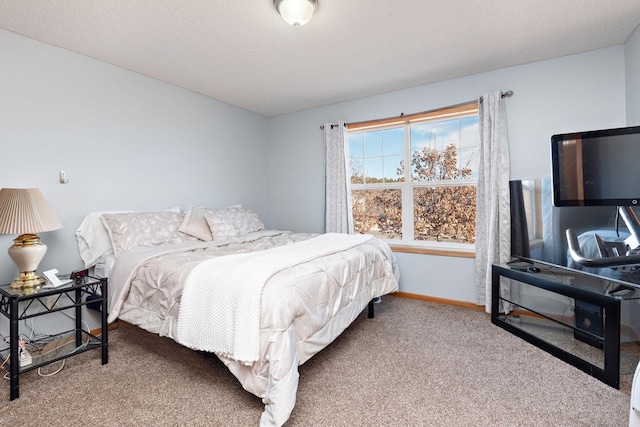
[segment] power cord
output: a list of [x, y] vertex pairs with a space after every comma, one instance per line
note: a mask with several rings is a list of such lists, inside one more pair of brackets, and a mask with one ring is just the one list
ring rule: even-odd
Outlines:
[[[44, 367], [39, 367], [37, 372], [40, 376], [44, 377], [48, 377], [53, 376], [59, 373], [63, 369], [65, 365], [66, 359], [62, 359], [60, 367], [56, 370], [52, 372], [48, 373], [43, 373], [42, 368]], [[73, 354], [81, 349], [85, 348], [89, 343], [91, 337], [87, 337], [87, 340], [79, 346], [76, 346], [73, 350], [66, 354], [67, 356]], [[39, 356], [43, 356], [56, 351], [60, 348], [67, 344], [65, 343]], [[82, 323], [85, 327], [87, 331], [89, 331], [89, 327], [87, 323], [82, 319]], [[75, 318], [63, 312], [59, 312], [66, 316], [75, 321]]]
[[[4, 359], [0, 365], [0, 369], [4, 368], [5, 363], [6, 364], [10, 357], [10, 354], [7, 354], [7, 355]], [[8, 379], [9, 379], [7, 375], [10, 373], [8, 372], [6, 373], [5, 374], [5, 378]]]
[[[47, 338], [54, 339], [56, 335], [36, 334], [35, 327], [32, 317], [32, 323], [30, 327], [25, 321], [25, 326], [29, 327], [31, 333], [29, 337], [25, 336], [21, 334], [19, 338], [20, 344], [20, 354], [21, 358], [20, 367], [27, 366], [32, 363], [34, 357], [27, 350], [27, 346], [31, 346], [32, 353], [37, 353], [37, 357], [42, 357], [57, 351], [61, 348], [68, 344], [68, 342], [63, 343], [44, 353], [38, 353], [47, 342], [45, 341]], [[37, 371], [39, 376], [48, 377], [56, 375], [64, 368], [66, 359], [62, 359], [60, 367], [52, 372], [48, 373], [44, 373], [42, 369], [44, 367], [39, 367]], [[87, 336], [87, 340], [65, 355], [70, 355], [86, 347], [89, 344], [91, 336]], [[0, 369], [6, 369], [5, 366], [10, 357], [10, 352], [4, 359], [0, 365]], [[82, 323], [88, 335], [90, 332], [89, 325], [82, 319]], [[57, 312], [67, 317], [75, 322], [75, 317], [71, 316], [63, 311]], [[3, 375], [3, 378], [9, 380], [9, 371]], [[1, 334], [0, 335], [4, 342], [8, 342], [8, 338]], [[35, 339], [39, 341], [40, 346], [34, 344]], [[21, 360], [24, 356], [24, 361]]]

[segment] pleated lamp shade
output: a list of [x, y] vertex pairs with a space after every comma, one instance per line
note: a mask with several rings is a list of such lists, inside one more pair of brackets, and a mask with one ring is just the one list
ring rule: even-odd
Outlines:
[[19, 234], [8, 251], [10, 256], [20, 271], [20, 275], [11, 285], [12, 287], [23, 288], [38, 286], [44, 284], [44, 279], [36, 275], [35, 272], [47, 249], [46, 245], [41, 244], [39, 238], [35, 233], [50, 231], [62, 228], [62, 225], [47, 202], [39, 189], [21, 189], [1, 188], [0, 193], [0, 234]]
[[62, 225], [39, 189], [28, 189], [2, 188], [0, 191], [0, 233], [5, 234], [15, 234], [36, 233], [56, 230], [62, 228]]

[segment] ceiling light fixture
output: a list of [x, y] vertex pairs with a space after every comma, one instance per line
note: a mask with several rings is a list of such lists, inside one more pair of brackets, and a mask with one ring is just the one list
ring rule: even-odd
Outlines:
[[318, 0], [273, 0], [274, 5], [279, 13], [286, 22], [295, 27], [302, 26], [308, 22], [317, 9], [318, 5]]

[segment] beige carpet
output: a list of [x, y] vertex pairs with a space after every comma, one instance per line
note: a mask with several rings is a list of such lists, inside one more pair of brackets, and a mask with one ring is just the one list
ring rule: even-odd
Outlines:
[[[628, 425], [629, 395], [614, 389], [491, 324], [489, 316], [480, 311], [388, 296], [376, 308], [376, 319], [367, 319], [364, 312], [340, 338], [300, 368], [301, 377], [296, 406], [287, 426], [621, 426]], [[216, 357], [193, 351], [127, 324], [123, 324], [110, 334], [110, 363], [101, 366], [99, 351], [92, 351], [68, 359], [65, 368], [54, 377], [40, 377], [33, 371], [21, 377], [20, 398], [9, 403], [9, 381], [1, 387], [0, 424], [9, 426], [28, 425], [64, 425], [256, 426], [263, 408], [259, 399], [245, 391]]]

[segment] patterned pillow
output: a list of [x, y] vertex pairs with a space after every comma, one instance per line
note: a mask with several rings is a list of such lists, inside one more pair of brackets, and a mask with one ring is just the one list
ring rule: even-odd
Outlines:
[[264, 225], [256, 213], [249, 209], [241, 207], [226, 207], [228, 208], [205, 209], [205, 217], [207, 222], [211, 226], [210, 218], [216, 220], [216, 223], [225, 223], [230, 224], [236, 229], [238, 233], [237, 235], [243, 235], [252, 232], [259, 231], [265, 229]]
[[[105, 256], [109, 257], [113, 250], [112, 243], [109, 234], [102, 221], [101, 216], [104, 214], [129, 213], [136, 212], [132, 210], [123, 210], [119, 211], [110, 211], [94, 212], [88, 213], [80, 225], [75, 232], [79, 249], [80, 255], [85, 264], [85, 268], [89, 268], [101, 262], [101, 258]], [[180, 212], [180, 207], [176, 206], [165, 209], [159, 209], [162, 211]]]
[[184, 218], [184, 214], [179, 212], [157, 211], [155, 212], [138, 212], [114, 214], [102, 214], [102, 221], [108, 232], [116, 258], [126, 251], [136, 247], [156, 246], [164, 244], [179, 243], [187, 241], [198, 241], [194, 237], [181, 233], [178, 229]]
[[197, 238], [204, 241], [209, 241], [213, 240], [212, 232], [205, 218], [205, 210], [197, 206], [189, 205], [184, 217], [183, 221], [178, 229], [181, 232]]
[[210, 229], [213, 240], [222, 240], [231, 238], [239, 236], [239, 231], [231, 223], [223, 222], [215, 218], [211, 217], [206, 217], [206, 221]]

